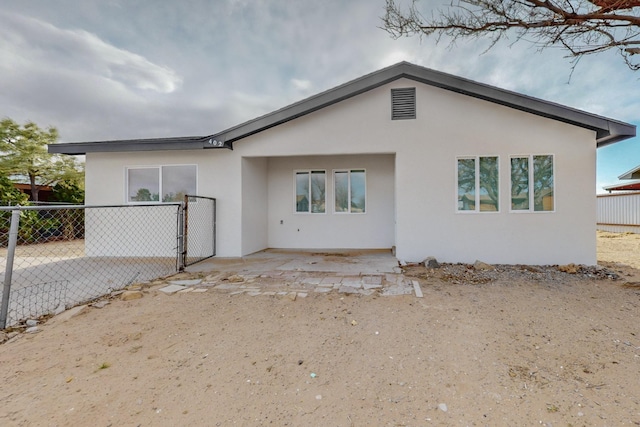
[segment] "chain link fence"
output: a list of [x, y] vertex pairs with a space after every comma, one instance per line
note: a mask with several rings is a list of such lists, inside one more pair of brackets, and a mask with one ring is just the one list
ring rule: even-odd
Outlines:
[[184, 246], [183, 250], [184, 258], [184, 266], [188, 266], [212, 257], [216, 255], [216, 199], [199, 196], [185, 195], [184, 214]]
[[168, 204], [111, 206], [64, 206], [10, 207], [0, 208], [0, 262], [5, 268], [0, 274], [3, 290], [0, 302], [0, 329], [17, 324], [21, 321], [51, 313], [92, 300], [136, 282], [144, 282], [172, 274], [182, 268], [186, 247], [183, 238], [186, 225], [182, 214], [183, 204]]

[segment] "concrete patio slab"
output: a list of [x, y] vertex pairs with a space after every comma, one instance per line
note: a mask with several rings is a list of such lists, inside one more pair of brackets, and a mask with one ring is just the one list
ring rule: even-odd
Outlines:
[[[324, 293], [335, 292], [352, 294], [369, 295], [379, 291], [381, 295], [402, 295], [413, 289], [410, 283], [408, 289], [396, 259], [390, 251], [374, 250], [341, 251], [333, 250], [303, 250], [299, 251], [270, 249], [236, 259], [227, 259], [211, 258], [187, 268], [187, 273], [207, 273], [207, 282], [201, 285], [207, 285], [218, 291], [228, 292], [232, 295], [244, 293], [249, 295], [284, 296], [292, 298], [302, 297], [312, 293]], [[231, 283], [238, 280], [242, 278], [242, 283]], [[250, 287], [244, 284], [251, 283]]]
[[268, 249], [240, 258], [211, 258], [188, 267], [187, 272], [234, 271], [240, 274], [249, 274], [262, 277], [280, 275], [285, 276], [291, 272], [311, 272], [336, 273], [341, 276], [351, 275], [364, 276], [397, 273], [398, 262], [389, 250], [301, 250], [297, 251], [289, 250]]

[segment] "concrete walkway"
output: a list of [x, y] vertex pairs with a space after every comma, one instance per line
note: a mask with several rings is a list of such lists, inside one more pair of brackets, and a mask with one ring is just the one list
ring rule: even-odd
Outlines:
[[[398, 295], [411, 294], [414, 290], [412, 283], [405, 278], [399, 269], [397, 261], [390, 251], [350, 251], [318, 250], [294, 251], [269, 249], [238, 259], [213, 258], [186, 268], [186, 273], [198, 273], [206, 275], [197, 287], [212, 287], [216, 290], [232, 293], [248, 293], [252, 295], [290, 295], [305, 296], [310, 292], [321, 293], [336, 292], [367, 295], [377, 292], [383, 295]], [[190, 283], [169, 279], [170, 283]]]

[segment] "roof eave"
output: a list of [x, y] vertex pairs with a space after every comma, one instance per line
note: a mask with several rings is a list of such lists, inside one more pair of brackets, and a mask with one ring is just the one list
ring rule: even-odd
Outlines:
[[416, 66], [416, 76], [408, 77], [423, 83], [515, 109], [580, 127], [589, 129], [596, 132], [597, 147], [601, 147], [636, 136], [636, 126], [548, 101], [499, 88], [452, 75]]
[[595, 131], [597, 146], [601, 147], [636, 136], [636, 126], [555, 103], [499, 88], [405, 62], [401, 62], [326, 91], [268, 114], [238, 125], [214, 135], [218, 139], [229, 143], [244, 138], [305, 115], [399, 79], [406, 78], [428, 85], [462, 94], [537, 115]]
[[603, 147], [618, 142], [635, 137], [636, 135], [636, 126], [629, 124], [609, 119], [607, 119], [607, 129], [600, 129], [595, 131], [597, 132], [596, 139], [598, 148]]
[[620, 183], [602, 187], [604, 190], [609, 191], [638, 191], [638, 188], [632, 188], [640, 186], [640, 180], [635, 180], [630, 182], [624, 183]]
[[398, 73], [397, 67], [411, 64], [405, 63], [382, 69], [305, 99], [272, 112], [225, 130], [213, 135], [213, 138], [229, 143], [239, 140], [295, 119], [358, 95], [404, 77], [409, 77], [403, 73]]
[[640, 178], [640, 165], [639, 165], [628, 171], [619, 176], [618, 177], [619, 180], [625, 180], [636, 179]]
[[75, 155], [83, 155], [89, 152], [133, 152], [150, 151], [173, 150], [197, 150], [205, 148], [230, 148], [232, 147], [223, 143], [213, 142], [210, 137], [199, 137], [195, 137], [146, 139], [142, 140], [126, 140], [68, 143], [57, 143], [48, 145], [48, 153], [52, 153]]
[[126, 140], [122, 141], [57, 144], [49, 147], [51, 153], [80, 154], [95, 151], [111, 152], [124, 151], [181, 150], [200, 148], [232, 148], [234, 142], [295, 119], [402, 78], [406, 78], [429, 85], [480, 99], [591, 130], [596, 133], [597, 146], [601, 147], [636, 136], [636, 126], [561, 105], [430, 69], [405, 62], [402, 62], [369, 74], [259, 117], [207, 137], [199, 137], [187, 142], [184, 138], [169, 138], [157, 140]]

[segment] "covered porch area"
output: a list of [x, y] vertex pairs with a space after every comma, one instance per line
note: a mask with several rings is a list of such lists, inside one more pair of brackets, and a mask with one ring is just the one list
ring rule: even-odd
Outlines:
[[273, 157], [242, 157], [242, 254], [246, 255], [267, 249], [317, 250], [327, 248], [344, 250], [381, 249], [389, 251], [395, 244], [395, 154], [356, 154], [348, 155], [281, 156]]

